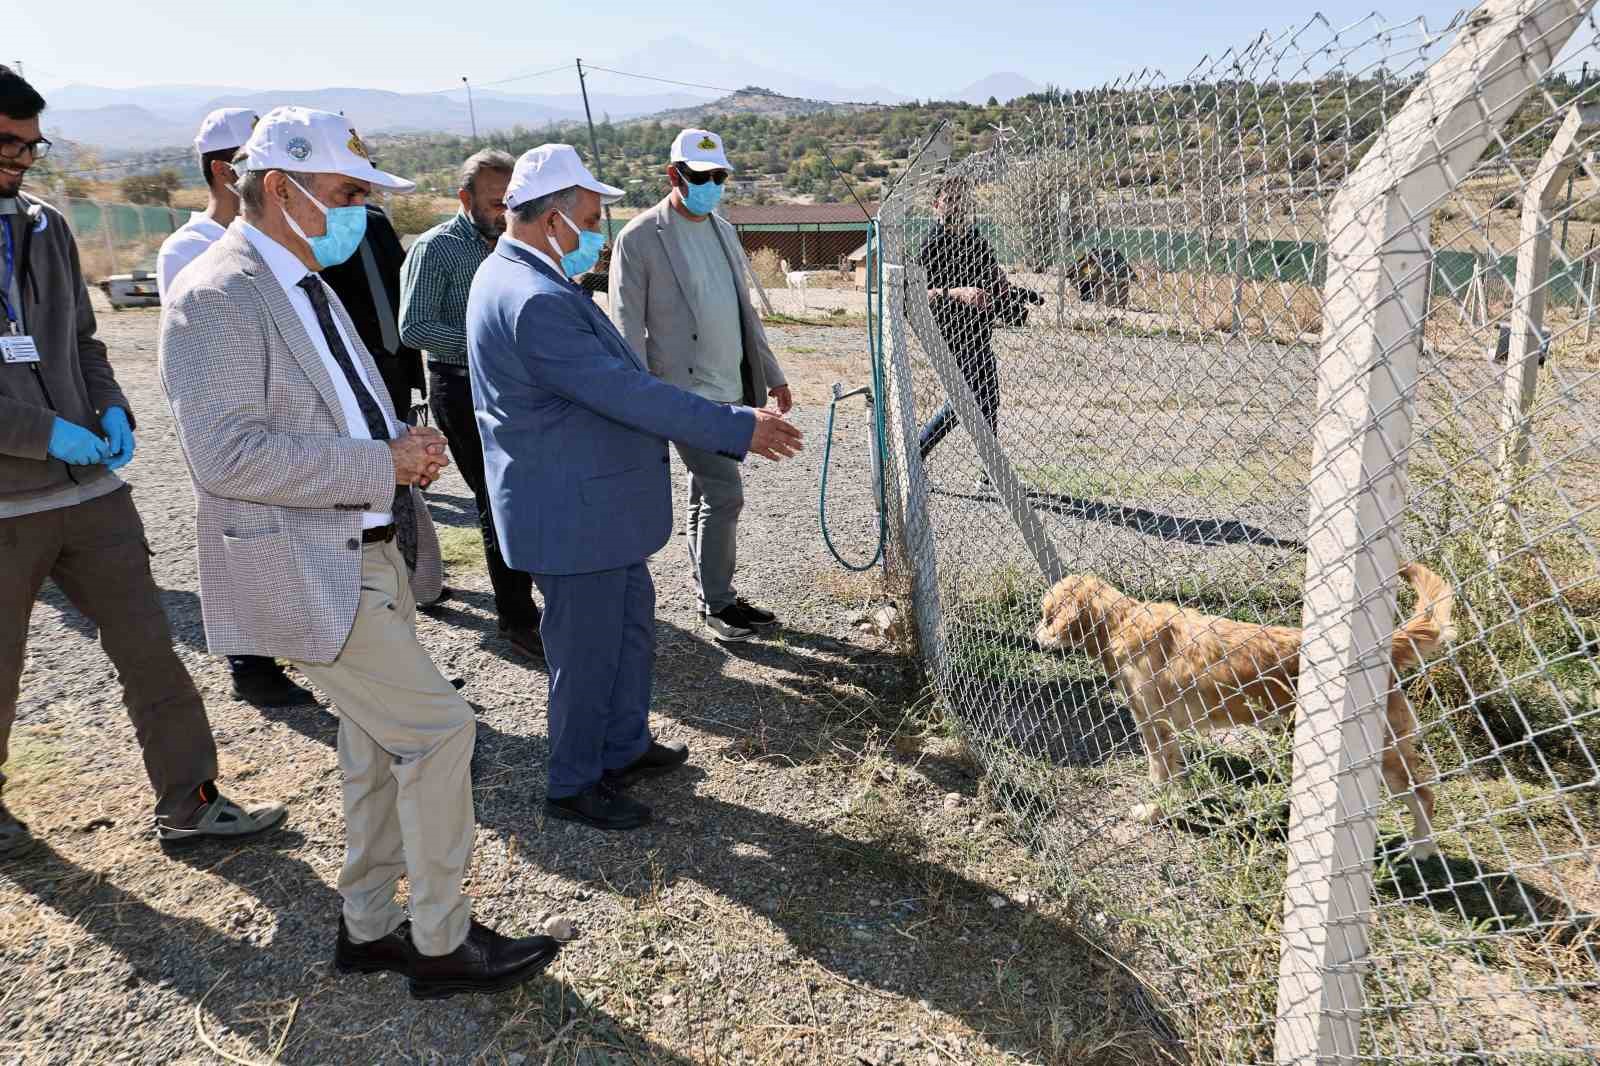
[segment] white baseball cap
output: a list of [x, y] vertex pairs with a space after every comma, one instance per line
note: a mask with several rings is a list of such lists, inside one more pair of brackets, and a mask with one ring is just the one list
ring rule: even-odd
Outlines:
[[516, 162], [504, 198], [505, 206], [510, 209], [547, 195], [575, 187], [586, 189], [598, 193], [605, 205], [613, 203], [625, 196], [622, 189], [598, 181], [587, 168], [574, 148], [565, 144], [543, 144], [522, 154]]
[[670, 162], [685, 164], [688, 168], [697, 172], [704, 172], [722, 169], [731, 173], [734, 169], [727, 159], [722, 140], [718, 134], [702, 129], [684, 129], [675, 139], [671, 147]]
[[236, 149], [245, 144], [258, 120], [258, 114], [251, 108], [220, 108], [209, 113], [202, 121], [194, 141], [194, 145], [199, 155], [227, 149]]
[[251, 135], [242, 147], [235, 169], [239, 171], [282, 170], [315, 173], [333, 173], [367, 182], [377, 187], [399, 192], [408, 192], [415, 188], [415, 183], [374, 168], [366, 147], [355, 130], [345, 118], [335, 113], [294, 106], [274, 108], [259, 120]]

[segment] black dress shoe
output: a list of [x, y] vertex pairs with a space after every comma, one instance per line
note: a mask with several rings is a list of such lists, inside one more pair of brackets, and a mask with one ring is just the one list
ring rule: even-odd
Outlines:
[[626, 796], [604, 779], [588, 790], [573, 796], [546, 800], [545, 811], [549, 817], [582, 823], [597, 828], [609, 830], [626, 830], [640, 827], [652, 821], [652, 813], [649, 807]]
[[544, 970], [560, 951], [561, 943], [547, 936], [507, 938], [473, 920], [467, 938], [455, 951], [443, 956], [430, 956], [412, 951], [409, 990], [416, 999], [440, 999], [463, 993], [499, 992], [520, 985]]
[[454, 590], [448, 586], [442, 586], [439, 595], [430, 603], [423, 605], [418, 605], [418, 610], [431, 615], [441, 611], [443, 605], [454, 599]]
[[613, 770], [605, 770], [603, 780], [619, 787], [641, 778], [667, 773], [686, 764], [689, 756], [688, 747], [680, 742], [662, 743], [653, 740], [646, 752], [626, 766]]
[[256, 660], [247, 665], [233, 664], [233, 695], [237, 699], [261, 708], [273, 708], [316, 704], [316, 698], [313, 693], [290, 680], [281, 665], [270, 659]]
[[545, 650], [538, 627], [510, 627], [500, 629], [500, 636], [525, 656], [541, 660], [545, 659]]
[[341, 913], [334, 957], [334, 967], [340, 973], [366, 973], [389, 972], [409, 974], [414, 951], [410, 937], [410, 924], [409, 919], [385, 936], [375, 941], [357, 943], [350, 938], [344, 918]]

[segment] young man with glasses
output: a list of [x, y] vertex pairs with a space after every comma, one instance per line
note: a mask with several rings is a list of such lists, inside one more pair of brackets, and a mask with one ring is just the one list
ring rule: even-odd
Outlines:
[[[782, 415], [791, 410], [792, 396], [750, 298], [743, 250], [734, 227], [714, 214], [731, 171], [721, 138], [708, 130], [686, 129], [673, 141], [667, 174], [672, 190], [658, 205], [634, 218], [617, 237], [608, 277], [611, 317], [629, 344], [646, 358], [652, 374], [711, 401], [761, 408], [772, 397]], [[739, 596], [735, 588], [737, 524], [744, 502], [740, 460], [675, 443], [688, 472], [688, 548], [700, 613], [709, 632], [720, 642], [744, 641], [778, 627], [777, 616]]]
[[[99, 338], [74, 239], [61, 212], [21, 193], [26, 173], [49, 151], [38, 121], [46, 101], [20, 76], [0, 65], [0, 400], [0, 768], [4, 765], [18, 702], [32, 605], [47, 577], [97, 626], [101, 645], [115, 665], [156, 798], [155, 829], [164, 846], [222, 837], [233, 840], [272, 829], [285, 819], [282, 806], [246, 811], [217, 792], [217, 753], [202, 699], [176, 652], [151, 572], [145, 532], [127, 485], [114, 473], [133, 459], [135, 420]], [[37, 787], [37, 805], [58, 823], [74, 820], [75, 785], [65, 778]], [[9, 813], [0, 793], [0, 858], [30, 845], [27, 828]]]

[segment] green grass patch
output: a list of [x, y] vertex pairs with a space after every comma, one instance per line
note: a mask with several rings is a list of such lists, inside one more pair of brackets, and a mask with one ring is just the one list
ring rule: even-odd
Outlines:
[[439, 526], [437, 530], [442, 560], [447, 568], [474, 570], [483, 570], [487, 567], [481, 531], [475, 526], [465, 527], [453, 527]]

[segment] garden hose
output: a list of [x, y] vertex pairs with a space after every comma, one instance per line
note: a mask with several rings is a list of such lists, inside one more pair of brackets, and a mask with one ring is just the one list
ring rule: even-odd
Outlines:
[[[887, 459], [885, 420], [883, 410], [885, 394], [882, 352], [883, 342], [882, 326], [883, 314], [882, 267], [876, 220], [870, 220], [868, 227], [867, 252], [868, 259], [867, 324], [871, 385], [845, 392], [841, 383], [835, 383], [829, 409], [820, 481], [819, 502], [819, 524], [824, 543], [836, 561], [849, 572], [866, 572], [883, 558], [887, 535], [885, 478], [883, 473]], [[865, 563], [857, 564], [846, 559], [835, 546], [829, 531], [827, 516], [828, 484], [836, 409], [840, 400], [862, 394], [866, 395], [871, 416], [872, 462], [878, 529], [876, 546], [872, 555]]]

